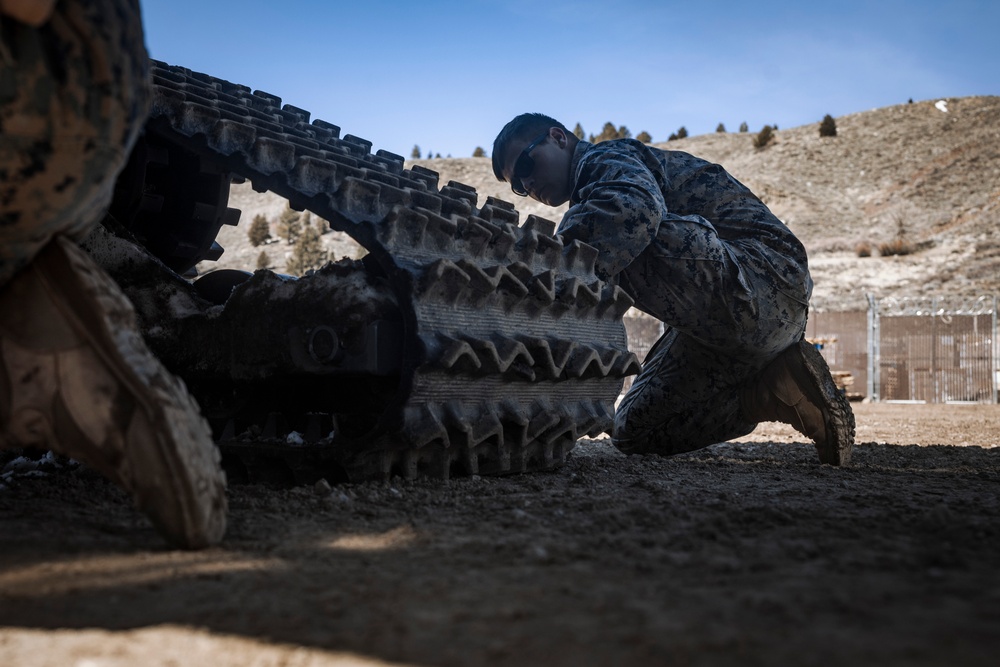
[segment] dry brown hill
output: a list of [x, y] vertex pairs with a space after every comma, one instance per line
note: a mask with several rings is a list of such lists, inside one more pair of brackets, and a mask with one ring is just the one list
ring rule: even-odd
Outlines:
[[[987, 96], [917, 102], [836, 117], [837, 137], [820, 138], [817, 123], [778, 131], [773, 143], [761, 151], [752, 146], [753, 133], [713, 133], [655, 145], [665, 148], [683, 150], [721, 164], [758, 194], [809, 248], [815, 283], [814, 308], [833, 310], [864, 308], [866, 291], [881, 296], [979, 295], [1000, 292], [1000, 96]], [[409, 161], [438, 171], [442, 185], [453, 179], [477, 188], [482, 204], [488, 195], [514, 202], [524, 218], [529, 212], [558, 221], [565, 208], [554, 209], [513, 195], [505, 184], [494, 181], [489, 158], [449, 158]], [[235, 186], [231, 205], [242, 209], [244, 224], [225, 230], [219, 241], [228, 250], [218, 265], [251, 268], [259, 251], [246, 242], [247, 223], [258, 211], [275, 220], [285, 202], [270, 194], [258, 195], [245, 185]], [[917, 250], [910, 255], [859, 257], [855, 250], [860, 242], [876, 247], [901, 235]], [[349, 245], [340, 244], [334, 254], [351, 254]]]

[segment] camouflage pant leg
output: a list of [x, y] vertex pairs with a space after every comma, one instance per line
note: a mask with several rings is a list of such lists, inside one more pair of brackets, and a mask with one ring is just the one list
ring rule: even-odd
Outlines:
[[744, 435], [752, 431], [756, 424], [745, 419], [741, 413], [738, 389], [750, 377], [759, 372], [764, 362], [749, 363], [725, 356], [674, 328], [665, 333], [647, 355], [642, 369], [619, 406], [615, 416], [613, 444], [625, 453], [672, 455], [697, 449]]
[[772, 330], [771, 345], [753, 357], [743, 351], [726, 353], [676, 329], [669, 329], [652, 348], [644, 361], [642, 369], [616, 411], [613, 438], [614, 444], [625, 453], [651, 453], [670, 455], [694, 450], [748, 434], [757, 424], [746, 419], [741, 409], [740, 390], [757, 375], [777, 353], [801, 338], [804, 326], [780, 326]]
[[102, 216], [110, 201], [116, 175], [121, 170], [147, 114], [149, 101], [149, 63], [143, 39], [138, 0], [77, 0], [59, 3], [52, 18], [40, 28], [32, 28], [0, 15], [0, 285], [4, 284], [58, 233], [80, 238]]

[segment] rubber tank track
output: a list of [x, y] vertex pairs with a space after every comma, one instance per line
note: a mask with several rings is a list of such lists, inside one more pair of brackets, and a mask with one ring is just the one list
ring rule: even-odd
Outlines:
[[[454, 181], [439, 186], [437, 173], [418, 166], [405, 170], [403, 157], [384, 151], [371, 152], [371, 142], [349, 135], [341, 137], [339, 128], [263, 92], [154, 60], [154, 103], [146, 134], [169, 140], [247, 180], [259, 191], [269, 190], [287, 199], [293, 209], [311, 211], [364, 245], [395, 293], [404, 327], [399, 388], [386, 406], [378, 428], [340, 462], [351, 479], [505, 473], [550, 468], [561, 463], [578, 438], [609, 431], [623, 379], [639, 370], [638, 359], [628, 351], [622, 317], [633, 301], [618, 286], [600, 281], [594, 273], [596, 249], [578, 242], [563, 243], [552, 222], [530, 215], [522, 226], [513, 204], [492, 197], [479, 209], [474, 188]], [[282, 434], [273, 430], [252, 442], [220, 439], [220, 447], [247, 460], [286, 455], [289, 461], [304, 456], [302, 448], [282, 447]]]

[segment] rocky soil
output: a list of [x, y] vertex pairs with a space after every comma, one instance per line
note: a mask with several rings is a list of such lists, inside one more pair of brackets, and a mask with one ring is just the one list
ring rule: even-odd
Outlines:
[[763, 425], [750, 437], [674, 458], [624, 456], [603, 440], [581, 441], [564, 467], [551, 473], [504, 477], [287, 488], [232, 486], [230, 531], [222, 546], [202, 552], [169, 552], [120, 491], [89, 471], [55, 462], [8, 462], [0, 490], [0, 664], [24, 666], [211, 665], [215, 666], [426, 665], [908, 665], [995, 665], [1000, 635], [1000, 407], [857, 404], [858, 442], [852, 467], [819, 466], [813, 448], [784, 426]]

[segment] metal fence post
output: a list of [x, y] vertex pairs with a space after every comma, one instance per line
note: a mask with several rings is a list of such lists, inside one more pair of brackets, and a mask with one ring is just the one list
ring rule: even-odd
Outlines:
[[880, 386], [879, 371], [880, 366], [879, 351], [878, 316], [878, 307], [876, 299], [872, 293], [866, 293], [866, 298], [868, 302], [868, 339], [867, 343], [868, 351], [868, 378], [866, 390], [871, 401], [876, 402], [880, 400], [879, 390]]

